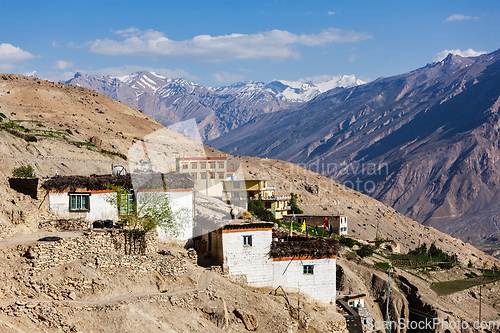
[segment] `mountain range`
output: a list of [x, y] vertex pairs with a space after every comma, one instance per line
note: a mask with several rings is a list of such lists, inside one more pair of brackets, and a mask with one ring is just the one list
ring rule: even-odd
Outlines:
[[233, 154], [269, 157], [295, 162], [340, 181], [349, 186], [368, 194], [414, 219], [467, 241], [486, 244], [499, 242], [500, 236], [500, 163], [500, 122], [500, 50], [489, 54], [468, 58], [450, 54], [443, 60], [401, 75], [378, 79], [366, 84], [344, 89], [334, 89], [322, 94], [291, 111], [285, 110], [256, 117], [236, 131], [231, 131], [208, 143], [217, 148]]
[[116, 77], [93, 75], [78, 73], [66, 83], [92, 89], [144, 112], [166, 126], [192, 118], [196, 119], [203, 140], [210, 140], [240, 126], [256, 116], [294, 107], [313, 98], [330, 89], [351, 87], [365, 83], [353, 75], [331, 76], [320, 82], [275, 80], [267, 84], [260, 82], [240, 82], [228, 86], [214, 87], [206, 87], [182, 78], [168, 78], [149, 71], [143, 71], [120, 77]]
[[372, 196], [415, 220], [471, 242], [488, 250], [488, 244], [500, 242], [500, 226], [496, 218], [500, 215], [499, 120], [500, 91], [499, 50], [489, 54], [468, 58], [450, 54], [445, 59], [404, 74], [376, 80], [365, 84], [353, 76], [337, 76], [324, 83], [273, 81], [267, 84], [260, 82], [242, 82], [218, 88], [205, 87], [184, 79], [170, 79], [145, 71], [118, 78], [77, 74], [68, 83], [93, 89], [141, 110], [165, 125], [196, 117], [203, 139], [216, 148], [232, 154], [277, 158], [298, 163]]

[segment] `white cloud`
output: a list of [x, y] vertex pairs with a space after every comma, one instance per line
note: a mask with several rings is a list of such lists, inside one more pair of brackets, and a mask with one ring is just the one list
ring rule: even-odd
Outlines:
[[134, 27], [128, 27], [130, 28], [114, 31], [112, 28], [111, 30], [113, 34], [123, 36], [121, 37], [127, 38], [141, 35], [142, 31], [141, 30]]
[[236, 82], [243, 81], [245, 80], [245, 76], [241, 74], [236, 74], [223, 71], [219, 71], [219, 72], [213, 74], [213, 81], [216, 83], [232, 83]]
[[333, 11], [328, 11], [328, 15], [335, 15], [335, 12]]
[[355, 61], [356, 59], [360, 58], [359, 55], [358, 55], [354, 53], [355, 54], [351, 54], [349, 57], [349, 62], [351, 62], [351, 63]]
[[74, 66], [73, 62], [69, 61], [58, 60], [52, 65], [52, 69], [55, 70], [65, 70], [74, 67]]
[[54, 48], [60, 48], [61, 46], [61, 45], [54, 41], [53, 40], [52, 45]]
[[178, 78], [183, 77], [190, 80], [196, 80], [200, 78], [187, 72], [181, 69], [177, 69], [155, 68], [146, 66], [132, 65], [123, 65], [125, 66], [102, 68], [104, 69], [81, 70], [77, 70], [77, 71], [89, 74], [98, 75], [108, 75], [112, 77], [118, 77], [127, 75], [131, 74], [135, 72], [146, 70], [156, 73], [169, 78]]
[[2, 43], [0, 46], [0, 63], [5, 64], [11, 64], [15, 62], [18, 62], [33, 58], [35, 57], [28, 52], [21, 49], [10, 44]]
[[454, 15], [450, 15], [445, 21], [446, 22], [457, 21], [461, 21], [474, 19], [476, 20], [480, 18], [478, 17], [474, 17], [468, 16], [461, 14], [452, 14]]
[[326, 29], [317, 34], [299, 35], [282, 30], [274, 30], [252, 34], [234, 34], [217, 36], [199, 35], [190, 40], [178, 41], [171, 40], [165, 37], [164, 33], [153, 30], [140, 31], [135, 28], [131, 28], [114, 32], [124, 40], [100, 39], [90, 42], [90, 52], [107, 55], [118, 55], [158, 57], [172, 57], [190, 61], [211, 62], [240, 59], [274, 59], [297, 58], [301, 55], [295, 48], [300, 45], [311, 46], [320, 46], [332, 43], [353, 43], [372, 38], [369, 34], [332, 28]]
[[435, 62], [443, 60], [450, 53], [458, 55], [464, 57], [472, 57], [481, 55], [486, 53], [488, 52], [482, 51], [476, 51], [470, 48], [462, 51], [461, 49], [451, 50], [446, 49], [440, 52], [433, 57], [433, 61]]

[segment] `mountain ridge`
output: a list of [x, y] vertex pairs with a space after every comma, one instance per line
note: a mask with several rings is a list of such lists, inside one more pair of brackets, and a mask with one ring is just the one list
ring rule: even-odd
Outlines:
[[[500, 104], [500, 50], [489, 54], [468, 58], [450, 54], [442, 61], [430, 64], [410, 72], [387, 78], [380, 78], [367, 84], [341, 90], [331, 90], [302, 105], [290, 113], [284, 111], [255, 118], [249, 123], [208, 143], [228, 153], [276, 158], [309, 165], [313, 168], [322, 167], [323, 174], [350, 185], [369, 185], [370, 195], [414, 219], [475, 243], [486, 241], [498, 233], [499, 229], [495, 219], [500, 187], [500, 169], [497, 163], [500, 152], [498, 145], [498, 108]], [[360, 173], [360, 165], [374, 165], [376, 173]], [[458, 225], [455, 221], [466, 215], [467, 219]], [[474, 214], [484, 215], [477, 223]], [[364, 191], [365, 187], [354, 189]], [[486, 217], [485, 209], [490, 212]]]
[[199, 126], [202, 138], [206, 140], [213, 139], [247, 122], [255, 116], [292, 108], [330, 89], [355, 85], [365, 83], [354, 76], [340, 75], [328, 77], [326, 81], [316, 84], [311, 81], [293, 81], [275, 80], [267, 84], [263, 82], [252, 81], [240, 82], [228, 86], [214, 87], [206, 87], [182, 78], [168, 78], [149, 71], [141, 71], [126, 76], [116, 77], [76, 73], [74, 77], [66, 83], [92, 89], [131, 106], [144, 112], [166, 126], [195, 117]]

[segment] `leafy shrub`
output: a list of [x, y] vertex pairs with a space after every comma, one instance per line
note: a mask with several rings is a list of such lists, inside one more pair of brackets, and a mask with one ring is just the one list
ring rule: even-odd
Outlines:
[[276, 223], [279, 222], [276, 218], [275, 220], [274, 214], [270, 211], [266, 209], [261, 206], [261, 201], [259, 200], [254, 200], [248, 199], [248, 210], [252, 215], [256, 216], [259, 220], [263, 221], [267, 221]]
[[32, 166], [31, 165], [27, 165], [25, 166], [21, 166], [17, 168], [14, 168], [12, 172], [14, 178], [15, 177], [23, 177], [34, 178], [34, 170]]
[[352, 238], [346, 237], [340, 237], [339, 241], [339, 245], [342, 246], [351, 248], [355, 245], [361, 246], [361, 243], [360, 243], [356, 240]]
[[363, 245], [356, 253], [361, 257], [363, 258], [368, 256], [372, 254], [373, 252], [373, 248], [369, 245]]

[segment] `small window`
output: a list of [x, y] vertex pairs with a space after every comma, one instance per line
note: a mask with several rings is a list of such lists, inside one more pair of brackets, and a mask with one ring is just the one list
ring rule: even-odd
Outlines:
[[206, 174], [207, 173], [203, 172], [199, 174], [201, 175], [201, 179], [206, 179]]
[[195, 180], [197, 179], [197, 173], [193, 173], [191, 174], [194, 181]]
[[303, 265], [303, 274], [314, 274], [314, 265]]
[[250, 235], [246, 236], [243, 236], [243, 246], [252, 246], [252, 236]]
[[90, 211], [90, 205], [89, 194], [70, 194], [70, 205], [69, 210], [72, 211]]
[[210, 175], [210, 179], [215, 179], [215, 173], [212, 173], [211, 171]]
[[210, 162], [210, 169], [215, 169], [216, 165], [216, 163], [214, 162]]
[[224, 173], [218, 173], [218, 179], [224, 179]]
[[218, 164], [218, 168], [220, 169], [224, 169], [224, 163], [219, 162]]
[[265, 204], [265, 208], [267, 209], [271, 209], [272, 207], [272, 202], [266, 201]]
[[233, 182], [233, 188], [238, 189], [240, 188], [240, 183], [238, 182]]
[[196, 163], [192, 163], [191, 166], [192, 169], [197, 169], [197, 163], [195, 162]]
[[206, 169], [206, 163], [200, 163], [200, 168], [202, 169]]
[[182, 164], [182, 169], [188, 169], [188, 164]]

